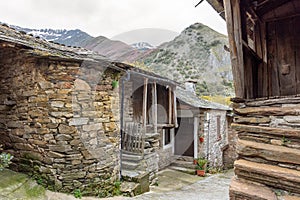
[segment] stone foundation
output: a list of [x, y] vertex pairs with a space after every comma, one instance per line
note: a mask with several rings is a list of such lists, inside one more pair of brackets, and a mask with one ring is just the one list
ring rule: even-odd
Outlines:
[[[277, 199], [276, 196], [281, 199], [286, 199], [281, 196], [293, 194], [291, 195], [300, 196], [300, 128], [300, 120], [299, 115], [300, 105], [300, 101], [299, 97], [286, 97], [286, 98], [250, 101], [242, 103], [235, 103], [235, 112], [238, 116], [236, 117], [232, 126], [238, 133], [238, 142], [237, 147], [238, 159], [235, 163], [235, 169], [236, 179], [231, 183], [230, 195], [231, 199]], [[249, 192], [245, 191], [242, 194], [241, 189], [244, 185], [251, 189]], [[255, 190], [260, 192], [256, 194], [261, 194], [261, 198], [254, 198]], [[243, 182], [243, 185], [235, 184], [238, 182]]]

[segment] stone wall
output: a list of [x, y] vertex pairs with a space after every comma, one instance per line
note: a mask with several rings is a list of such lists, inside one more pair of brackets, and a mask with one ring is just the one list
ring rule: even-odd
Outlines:
[[286, 97], [275, 99], [249, 101], [242, 103], [235, 103], [235, 113], [238, 115], [232, 125], [233, 128], [238, 131], [238, 142], [237, 147], [238, 159], [235, 163], [235, 171], [236, 177], [231, 184], [230, 195], [230, 199], [256, 199], [260, 197], [259, 199], [285, 199], [284, 197], [275, 197], [293, 194], [300, 197], [300, 119], [299, 115], [300, 105], [300, 101], [299, 97]]
[[36, 58], [29, 55], [25, 56], [22, 52], [15, 48], [13, 49], [1, 50], [0, 61], [0, 126], [1, 142], [6, 150], [15, 156], [12, 167], [16, 170], [26, 172], [32, 175], [49, 188], [57, 191], [70, 192], [78, 188], [86, 194], [105, 196], [114, 189], [114, 182], [118, 180], [119, 166], [119, 105], [118, 88], [112, 88], [112, 81], [118, 79], [118, 72], [111, 69], [102, 68], [100, 63], [94, 64]]
[[[204, 154], [206, 158], [208, 158], [210, 168], [211, 167], [218, 168], [223, 167], [223, 147], [228, 144], [228, 137], [227, 132], [228, 134], [227, 126], [226, 111], [220, 110], [208, 110], [209, 116], [209, 120], [205, 122], [204, 129], [204, 143], [202, 143], [204, 152], [200, 152], [200, 156]], [[220, 119], [220, 129], [219, 134], [218, 136], [217, 127], [217, 120], [218, 116]]]
[[224, 169], [229, 169], [233, 168], [234, 161], [237, 159], [236, 144], [237, 146], [237, 131], [233, 130], [231, 127], [231, 125], [233, 117], [229, 116], [227, 117], [228, 125], [228, 144], [224, 147], [223, 152], [223, 161]]

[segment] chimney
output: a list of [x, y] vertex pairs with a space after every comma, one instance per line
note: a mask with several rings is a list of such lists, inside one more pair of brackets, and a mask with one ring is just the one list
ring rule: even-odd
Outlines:
[[195, 85], [197, 82], [198, 81], [190, 79], [188, 80], [184, 83], [185, 87], [185, 90], [188, 91], [193, 92], [191, 93], [196, 94], [195, 90], [195, 88], [196, 90]]

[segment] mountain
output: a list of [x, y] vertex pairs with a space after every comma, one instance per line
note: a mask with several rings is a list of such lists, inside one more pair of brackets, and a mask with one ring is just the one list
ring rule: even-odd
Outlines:
[[28, 34], [32, 34], [33, 36], [37, 36], [44, 39], [58, 43], [63, 44], [67, 46], [82, 46], [83, 41], [91, 40], [93, 37], [86, 33], [78, 29], [72, 30], [60, 29], [62, 30], [46, 29], [34, 29], [24, 28], [17, 26], [10, 26], [17, 30], [26, 32]]
[[[39, 37], [51, 41], [69, 46], [77, 46], [81, 47], [97, 52], [102, 55], [115, 60], [123, 61], [132, 62], [138, 58], [147, 48], [151, 48], [151, 44], [142, 44], [134, 46], [131, 46], [123, 42], [111, 40], [103, 36], [93, 37], [86, 33], [78, 29], [73, 30], [69, 30], [61, 29], [63, 30], [45, 29], [34, 29], [19, 27], [20, 26], [9, 25], [13, 28], [19, 31], [23, 31], [36, 37]], [[144, 45], [144, 49], [138, 49], [143, 47], [141, 46]]]
[[[184, 82], [187, 80], [197, 80], [196, 89], [197, 94], [202, 95], [218, 95], [229, 96], [234, 94], [233, 89], [231, 68], [229, 52], [223, 50], [228, 46], [227, 37], [219, 33], [200, 23], [196, 23], [187, 28], [174, 38], [156, 47], [154, 47], [141, 37], [138, 38], [137, 42], [127, 44], [123, 42], [109, 39], [103, 36], [93, 37], [86, 33], [78, 29], [72, 30], [35, 29], [23, 28], [16, 26], [11, 26], [15, 29], [52, 41], [70, 46], [79, 46], [99, 53], [109, 58], [123, 62], [135, 63], [144, 69], [152, 71], [179, 82]], [[153, 39], [154, 32], [148, 29], [144, 29], [136, 32], [143, 33], [149, 33]], [[129, 34], [120, 34], [125, 35], [137, 36], [135, 30]]]
[[140, 42], [146, 42], [154, 46], [157, 46], [165, 42], [173, 40], [173, 39], [180, 34], [177, 32], [165, 29], [153, 28], [144, 28], [142, 29], [138, 29], [122, 33], [115, 36], [111, 38], [113, 40], [117, 40], [122, 41], [128, 44], [132, 44]]
[[150, 44], [146, 42], [139, 42], [137, 43], [131, 44], [131, 48], [132, 47], [139, 50], [144, 51], [151, 50], [149, 49], [153, 49], [156, 47], [154, 47]]
[[197, 80], [196, 91], [199, 95], [223, 95], [227, 96], [233, 94], [232, 76], [229, 52], [225, 51], [223, 47], [228, 46], [227, 37], [200, 23], [196, 23], [187, 28], [178, 36], [174, 40], [164, 43], [145, 55], [139, 58], [139, 62], [143, 63], [143, 65], [148, 67], [148, 69], [161, 75], [180, 82], [183, 82], [190, 79]]
[[112, 59], [120, 61], [124, 61], [131, 62], [135, 60], [142, 55], [142, 51], [138, 50], [138, 49], [126, 44], [125, 42], [111, 40], [103, 36], [98, 36], [100, 37], [93, 38], [89, 40], [87, 40], [81, 44], [84, 48], [97, 52], [100, 54]]

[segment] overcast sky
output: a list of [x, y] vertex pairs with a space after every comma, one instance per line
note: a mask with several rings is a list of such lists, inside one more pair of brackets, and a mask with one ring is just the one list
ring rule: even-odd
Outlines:
[[213, 10], [209, 4], [205, 1], [195, 8], [195, 5], [201, 0], [1, 0], [0, 3], [1, 10], [0, 15], [0, 21], [10, 24], [18, 25], [22, 27], [34, 28], [73, 29], [79, 28], [93, 36], [97, 36], [101, 35], [110, 38], [121, 33], [142, 28], [159, 28], [172, 30], [177, 32], [181, 32], [185, 28], [194, 23], [200, 22], [209, 26], [220, 33], [227, 34], [225, 21]]

